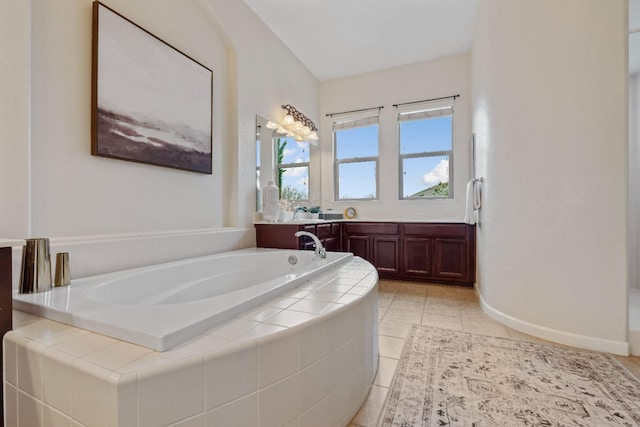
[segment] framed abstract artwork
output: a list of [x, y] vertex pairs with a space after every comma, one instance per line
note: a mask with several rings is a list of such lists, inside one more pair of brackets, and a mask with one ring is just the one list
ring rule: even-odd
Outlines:
[[91, 151], [92, 155], [132, 161], [208, 174], [212, 174], [212, 117], [213, 75], [211, 70], [96, 0], [93, 7], [92, 102], [92, 136]]

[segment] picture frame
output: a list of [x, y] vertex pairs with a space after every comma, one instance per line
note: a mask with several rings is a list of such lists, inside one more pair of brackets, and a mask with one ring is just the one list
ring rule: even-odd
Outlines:
[[213, 71], [98, 1], [93, 1], [92, 68], [92, 126], [91, 155], [167, 167], [206, 174], [212, 174], [212, 147]]

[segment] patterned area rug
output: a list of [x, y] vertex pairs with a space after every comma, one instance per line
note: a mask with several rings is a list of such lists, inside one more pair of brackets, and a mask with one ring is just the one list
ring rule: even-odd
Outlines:
[[414, 325], [407, 339], [381, 415], [378, 423], [379, 427], [467, 426], [472, 427], [499, 426], [597, 426], [640, 426], [640, 381], [610, 356], [605, 354], [545, 344], [488, 336], [438, 328]]

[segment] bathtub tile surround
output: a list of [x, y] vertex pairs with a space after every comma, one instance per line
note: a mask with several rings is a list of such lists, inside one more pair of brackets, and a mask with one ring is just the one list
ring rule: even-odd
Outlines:
[[[374, 379], [378, 361], [377, 344], [377, 273], [371, 265], [356, 257], [336, 269], [320, 275], [281, 296], [240, 314], [234, 319], [166, 352], [159, 352], [17, 311], [14, 318], [24, 323], [4, 337], [5, 352], [6, 425], [38, 427], [58, 426], [83, 427], [212, 426], [216, 425], [271, 426], [312, 426], [331, 427], [346, 426], [365, 400]], [[341, 298], [319, 301], [308, 297], [327, 292], [340, 292]], [[319, 314], [318, 303], [327, 305]]]

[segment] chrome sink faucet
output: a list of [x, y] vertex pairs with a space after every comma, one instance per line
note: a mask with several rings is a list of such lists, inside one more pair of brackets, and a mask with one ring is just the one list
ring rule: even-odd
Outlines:
[[321, 258], [326, 258], [327, 254], [326, 255], [326, 251], [318, 237], [312, 233], [304, 231], [299, 231], [295, 233], [295, 237], [306, 236], [312, 238], [314, 242], [315, 250], [315, 255]]

